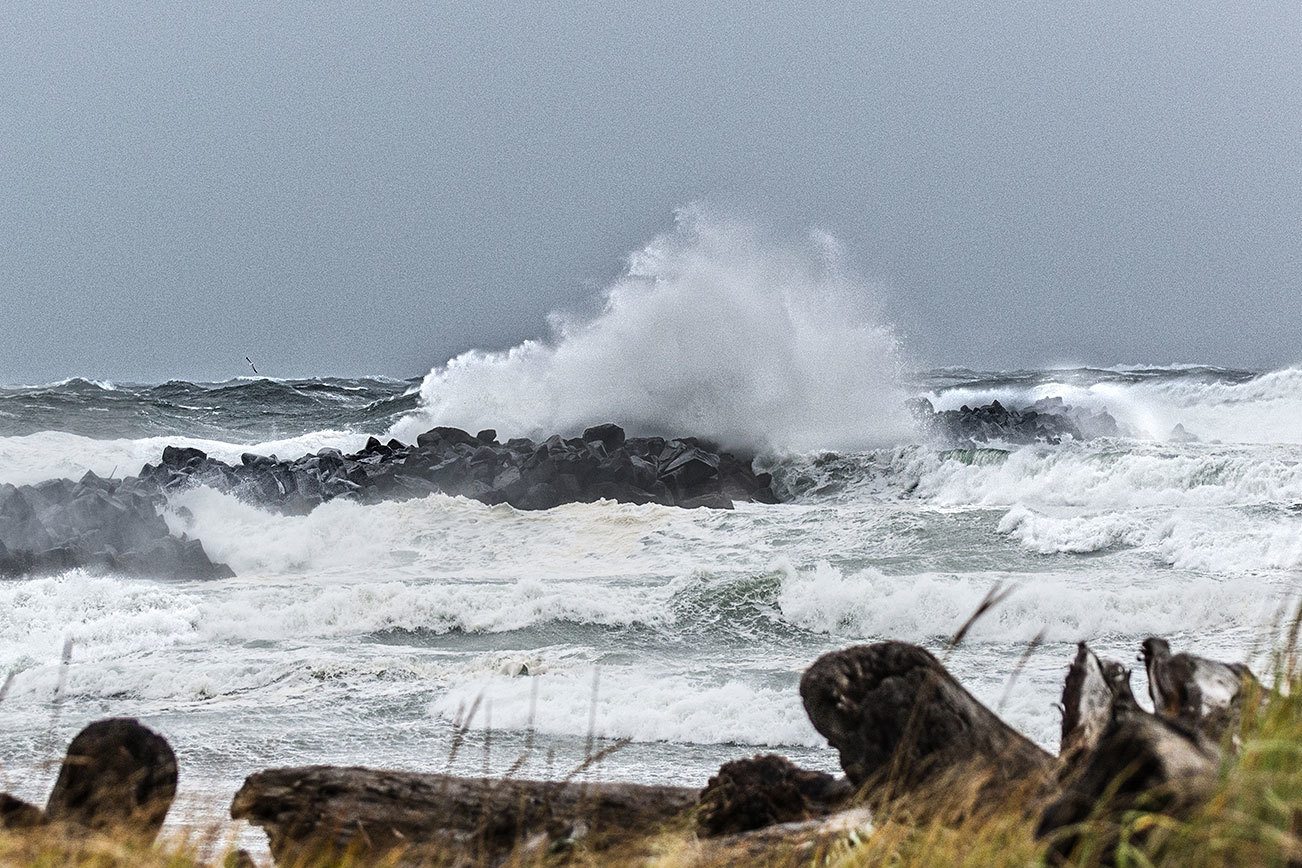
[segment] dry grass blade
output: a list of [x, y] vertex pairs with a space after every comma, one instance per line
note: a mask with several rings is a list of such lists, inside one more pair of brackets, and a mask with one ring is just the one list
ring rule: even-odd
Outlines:
[[594, 753], [590, 753], [562, 780], [567, 784], [576, 777], [599, 764], [607, 758], [632, 743], [632, 737], [623, 737]]
[[69, 638], [64, 642], [56, 683], [52, 700], [51, 714], [46, 736], [47, 744], [46, 750], [47, 764], [53, 764], [59, 761], [59, 744], [57, 731], [59, 722], [74, 643], [73, 638]]
[[454, 730], [446, 765], [446, 773], [451, 773], [453, 765], [468, 732], [470, 724], [478, 710], [483, 698], [482, 694], [476, 697], [469, 710], [463, 718], [460, 708], [454, 720]]
[[1302, 599], [1299, 599], [1297, 610], [1292, 620], [1285, 645], [1286, 677], [1290, 677], [1298, 671], [1298, 650], [1299, 634], [1302, 630]]
[[531, 688], [531, 695], [526, 734], [526, 741], [524, 750], [506, 771], [503, 776], [503, 780], [510, 780], [530, 759], [534, 750], [535, 740], [535, 719], [539, 685], [535, 678]]
[[1009, 700], [1022, 671], [1033, 655], [1043, 643], [1047, 634], [1047, 627], [1044, 627], [1034, 636], [1018, 660], [1011, 672], [1000, 700], [996, 707], [996, 711], [1001, 713]]
[[594, 668], [592, 692], [590, 702], [587, 738], [585, 745], [585, 758], [592, 756], [595, 739], [596, 720], [600, 673], [600, 667]]
[[535, 725], [538, 696], [539, 696], [539, 679], [533, 678], [531, 688], [530, 703], [528, 716], [525, 752], [530, 754], [534, 748], [536, 732]]
[[989, 591], [973, 613], [952, 637], [946, 642], [946, 650], [951, 651], [958, 647], [963, 641], [972, 627], [994, 608], [1005, 600], [1016, 588], [1012, 586], [1005, 588], [1002, 582], [998, 582]]
[[492, 727], [491, 710], [492, 706], [490, 702], [485, 705], [485, 732], [483, 756], [483, 775], [486, 779], [491, 777], [491, 759], [492, 737], [493, 732]]

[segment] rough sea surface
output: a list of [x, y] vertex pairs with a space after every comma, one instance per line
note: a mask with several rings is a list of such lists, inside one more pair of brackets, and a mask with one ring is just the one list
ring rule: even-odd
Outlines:
[[[836, 758], [808, 724], [796, 693], [799, 674], [820, 652], [891, 637], [933, 648], [979, 697], [1043, 746], [1056, 751], [1060, 683], [1078, 639], [1127, 661], [1150, 633], [1211, 656], [1266, 665], [1273, 626], [1297, 600], [1302, 574], [1302, 371], [1246, 372], [1197, 366], [1001, 372], [946, 370], [902, 377], [888, 399], [924, 394], [940, 409], [998, 401], [1015, 406], [1058, 395], [1072, 406], [1112, 412], [1127, 436], [1054, 445], [954, 448], [910, 434], [904, 421], [862, 420], [876, 447], [791, 452], [768, 441], [759, 462], [772, 469], [787, 503], [717, 511], [596, 503], [532, 513], [445, 497], [369, 506], [333, 501], [304, 517], [277, 516], [204, 488], [177, 495], [169, 508], [188, 510], [210, 555], [233, 566], [238, 578], [207, 582], [153, 581], [79, 573], [0, 582], [0, 677], [13, 676], [0, 705], [3, 787], [42, 801], [68, 738], [86, 722], [108, 715], [136, 715], [169, 737], [181, 761], [184, 818], [216, 820], [246, 774], [267, 766], [303, 763], [363, 764], [429, 771], [501, 772], [528, 753], [522, 776], [567, 775], [591, 749], [627, 739], [591, 776], [700, 785], [726, 759], [775, 750], [813, 768], [836, 769]], [[246, 451], [295, 455], [329, 446], [354, 450], [371, 434], [410, 437], [434, 421], [492, 424], [493, 407], [461, 399], [459, 415], [437, 399], [509, 358], [479, 354], [417, 379], [241, 379], [217, 384], [68, 382], [0, 388], [0, 482], [135, 473], [167, 444], [195, 445], [229, 461]], [[954, 650], [943, 644], [995, 586], [1014, 589]], [[571, 423], [547, 415], [499, 427], [505, 436]], [[721, 437], [744, 430], [742, 413], [723, 415]], [[580, 421], [651, 425], [616, 413]], [[1011, 672], [1038, 636], [1019, 678]]]

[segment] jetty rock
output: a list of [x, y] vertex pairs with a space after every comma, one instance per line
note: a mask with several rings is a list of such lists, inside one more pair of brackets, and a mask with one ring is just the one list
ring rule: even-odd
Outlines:
[[239, 465], [229, 465], [196, 449], [167, 447], [158, 465], [145, 465], [140, 478], [164, 492], [194, 485], [205, 485], [287, 514], [304, 514], [325, 502], [342, 497], [368, 503], [422, 497], [435, 493], [468, 497], [490, 504], [506, 503], [520, 510], [544, 510], [568, 503], [610, 500], [625, 503], [729, 509], [738, 501], [777, 502], [769, 474], [753, 472], [750, 458], [742, 458], [698, 438], [630, 438], [619, 425], [605, 424], [587, 428], [580, 437], [566, 438], [557, 435], [540, 442], [520, 437], [501, 443], [492, 429], [473, 434], [453, 427], [437, 427], [421, 434], [413, 445], [371, 438], [362, 450], [348, 455], [332, 448], [291, 460], [245, 453]]
[[56, 573], [79, 567], [153, 577], [190, 578], [219, 578], [234, 575], [226, 566], [211, 562], [199, 541], [172, 534], [157, 508], [157, 496], [151, 485], [138, 479], [107, 480], [88, 472], [79, 482], [57, 479], [23, 487], [0, 483], [0, 576]]
[[965, 405], [956, 410], [936, 411], [930, 401], [924, 398], [916, 398], [908, 404], [908, 408], [921, 429], [943, 440], [961, 444], [995, 442], [1021, 445], [1035, 443], [1057, 444], [1065, 440], [1084, 440], [1100, 437], [1118, 436], [1122, 432], [1116, 420], [1105, 410], [1089, 411], [1066, 405], [1060, 397], [1039, 400], [1025, 407], [1007, 407], [998, 400], [975, 408]]
[[161, 578], [220, 578], [234, 575], [228, 567], [210, 560], [199, 540], [171, 532], [163, 514], [171, 494], [196, 486], [207, 486], [281, 514], [302, 515], [337, 497], [367, 503], [426, 497], [435, 493], [469, 497], [492, 505], [505, 503], [522, 510], [543, 510], [569, 503], [605, 500], [680, 507], [730, 509], [738, 501], [777, 503], [769, 474], [753, 472], [752, 462], [697, 438], [629, 438], [619, 425], [605, 424], [587, 428], [579, 438], [551, 437], [539, 443], [521, 437], [501, 443], [491, 428], [474, 435], [456, 428], [436, 427], [420, 435], [414, 445], [371, 437], [360, 451], [349, 454], [331, 448], [290, 460], [245, 453], [238, 464], [228, 464], [192, 447], [167, 446], [157, 464], [146, 464], [137, 477], [103, 479], [89, 472], [79, 481], [56, 479], [29, 486], [0, 485], [0, 577], [56, 573], [77, 568]]

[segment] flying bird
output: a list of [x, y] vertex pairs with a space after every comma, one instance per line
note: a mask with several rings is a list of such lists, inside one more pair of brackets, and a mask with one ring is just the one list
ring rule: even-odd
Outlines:
[[246, 363], [247, 361], [255, 375], [260, 375], [254, 364], [250, 358], [246, 355]]
[[1257, 679], [1245, 664], [1220, 662], [1186, 653], [1172, 654], [1168, 640], [1150, 636], [1142, 644], [1141, 658], [1148, 674], [1149, 692], [1156, 713], [1162, 716], [1196, 722], [1211, 715], [1221, 715], [1238, 705], [1245, 682], [1256, 683]]

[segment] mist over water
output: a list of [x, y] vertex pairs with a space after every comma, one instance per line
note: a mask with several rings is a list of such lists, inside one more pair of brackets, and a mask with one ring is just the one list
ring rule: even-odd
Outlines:
[[[470, 728], [454, 772], [504, 771], [536, 734], [537, 751], [520, 775], [562, 774], [582, 759], [588, 737], [634, 740], [589, 776], [701, 785], [721, 762], [763, 749], [781, 751], [807, 767], [836, 769], [836, 758], [806, 722], [796, 688], [800, 672], [823, 651], [891, 637], [939, 648], [996, 583], [1015, 588], [946, 661], [975, 693], [1039, 743], [1055, 749], [1061, 677], [1079, 639], [1127, 662], [1150, 633], [1218, 657], [1266, 666], [1271, 626], [1302, 592], [1302, 370], [1262, 372], [1160, 365], [1013, 371], [913, 370], [865, 283], [845, 269], [835, 243], [819, 236], [776, 242], [749, 224], [684, 210], [673, 229], [634, 253], [590, 316], [555, 317], [551, 335], [501, 352], [467, 352], [418, 379], [344, 378], [145, 384], [80, 381], [0, 388], [0, 484], [137, 472], [168, 444], [193, 445], [233, 463], [245, 452], [291, 456], [328, 447], [355, 450], [371, 435], [411, 440], [434, 424], [497, 428], [499, 436], [573, 434], [590, 424], [615, 420], [635, 433], [702, 436], [757, 453], [787, 502], [719, 512], [599, 502], [533, 513], [446, 496], [371, 505], [335, 499], [305, 516], [277, 515], [208, 488], [174, 493], [165, 516], [174, 532], [195, 535], [239, 576], [215, 582], [158, 581], [82, 573], [0, 582], [0, 678], [15, 673], [0, 719], [10, 738], [0, 753], [12, 790], [38, 800], [54, 777], [46, 756], [63, 640], [75, 641], [53, 737], [62, 743], [89, 720], [109, 714], [137, 715], [166, 734], [182, 757], [183, 816], [218, 817], [245, 774], [268, 765], [329, 762], [443, 771], [456, 726]], [[998, 401], [1018, 408], [1048, 398], [1117, 418], [1121, 435], [1080, 442], [954, 449], [910, 429], [904, 403], [923, 396], [942, 409]], [[1007, 673], [1036, 635], [1045, 638], [1010, 691]]]
[[475, 430], [491, 426], [504, 436], [574, 435], [596, 420], [611, 420], [638, 434], [675, 436], [687, 432], [745, 450], [859, 449], [887, 444], [908, 436], [902, 358], [893, 329], [877, 318], [873, 289], [848, 271], [835, 241], [819, 234], [797, 242], [776, 242], [752, 225], [687, 208], [679, 213], [675, 227], [630, 256], [626, 272], [602, 292], [599, 312], [589, 318], [554, 315], [550, 338], [525, 342], [504, 352], [470, 351], [431, 371], [421, 386], [422, 409], [395, 426], [394, 435], [408, 439], [437, 423]]

